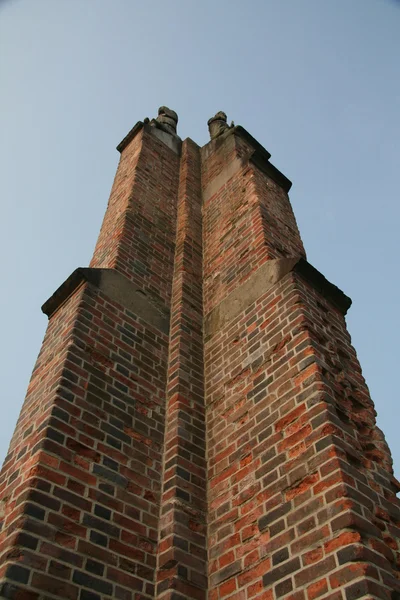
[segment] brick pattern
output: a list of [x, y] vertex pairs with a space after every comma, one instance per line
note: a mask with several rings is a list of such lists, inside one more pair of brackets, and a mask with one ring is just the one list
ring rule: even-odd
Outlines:
[[176, 210], [179, 175], [179, 157], [167, 146], [151, 134], [151, 129], [145, 126], [123, 150], [99, 237], [90, 266], [113, 268], [132, 280], [142, 292], [162, 301], [169, 307], [171, 296], [171, 287], [175, 248], [174, 244], [176, 232]]
[[170, 348], [168, 372], [165, 448], [158, 570], [157, 598], [167, 599], [175, 597], [201, 600], [205, 599], [207, 586], [206, 504], [205, 421], [203, 378], [202, 291], [202, 233], [199, 147], [190, 140], [185, 140], [182, 151], [178, 205], [176, 248], [171, 313]]
[[[352, 600], [360, 597], [391, 599], [392, 590], [399, 592], [399, 503], [395, 496], [398, 485], [393, 477], [390, 454], [376, 423], [374, 409], [341, 313], [297, 274], [291, 272], [205, 341], [205, 366], [209, 520], [209, 600], [260, 600], [284, 598], [295, 600]], [[241, 168], [204, 203], [204, 309], [206, 314], [235, 287], [254, 274], [264, 260], [305, 254], [286, 193], [262, 172], [244, 161]], [[228, 138], [215, 142], [215, 154], [204, 148], [203, 183], [218, 176], [224, 159], [226, 169], [235, 156]], [[243, 255], [243, 236], [247, 242], [247, 253]]]
[[271, 179], [258, 169], [254, 169], [254, 181], [255, 195], [258, 199], [263, 232], [263, 240], [265, 247], [265, 255], [268, 259], [289, 257], [290, 256], [299, 256], [306, 257], [305, 251], [300, 236], [294, 214], [286, 193]]
[[[59, 598], [99, 600], [103, 598], [133, 599], [138, 592], [144, 598], [153, 598], [160, 493], [168, 339], [88, 284], [79, 289], [51, 319], [10, 454], [4, 466], [1, 482], [2, 497], [6, 499], [2, 534], [1, 574], [4, 578], [2, 598], [39, 599], [44, 592]], [[31, 433], [23, 438], [25, 417], [31, 421]], [[27, 460], [20, 459], [22, 448], [26, 448]], [[32, 419], [31, 405], [37, 417]]]
[[[168, 337], [88, 284], [83, 284], [50, 318], [49, 325], [16, 430], [1, 474], [0, 487], [2, 528], [0, 542], [1, 597], [34, 600], [44, 597], [95, 600], [102, 598], [154, 598], [154, 589], [160, 505], [168, 352]], [[123, 151], [92, 265], [115, 269], [126, 276], [153, 300], [157, 298], [169, 307], [175, 242], [179, 157], [147, 130], [141, 130]]]
[[[121, 262], [120, 254], [125, 255], [120, 247], [122, 242], [128, 246], [129, 240], [124, 240], [125, 224], [130, 206], [130, 201], [133, 191], [139, 157], [142, 150], [144, 133], [143, 128], [131, 141], [121, 154], [104, 217], [101, 229], [90, 265], [92, 267], [118, 268]], [[123, 265], [121, 271], [128, 277], [133, 276]]]
[[224, 185], [218, 188], [211, 197], [205, 200], [203, 208], [204, 218], [204, 310], [206, 314], [234, 289], [244, 281], [268, 259], [292, 256], [306, 256], [290, 203], [285, 192], [275, 183], [248, 161], [254, 149], [238, 135], [229, 135], [222, 144], [218, 139], [203, 148], [202, 179], [203, 190], [207, 188], [235, 160], [240, 161], [240, 166]]
[[12, 600], [225, 600], [346, 600], [369, 599], [394, 600], [400, 596], [400, 509], [389, 449], [375, 422], [375, 412], [341, 312], [296, 269], [248, 296], [237, 315], [213, 322], [204, 337], [202, 319], [252, 277], [267, 260], [306, 256], [287, 194], [266, 173], [262, 163], [269, 156], [257, 146], [258, 162], [252, 162], [253, 140], [236, 129], [200, 149], [189, 139], [183, 143], [181, 157], [154, 135], [149, 125], [143, 126], [124, 148], [91, 266], [117, 270], [131, 283], [134, 297], [138, 288], [156, 312], [171, 315], [169, 336], [140, 316], [139, 301], [131, 311], [94, 284], [82, 280], [52, 315], [0, 478], [0, 597]]
[[394, 573], [398, 572], [399, 502], [395, 497], [396, 483], [393, 479], [388, 451], [375, 424], [372, 405], [342, 316], [297, 276], [290, 274], [206, 343], [205, 355], [209, 477], [209, 522], [210, 598], [293, 598], [339, 598], [361, 598], [368, 592], [379, 598], [389, 599], [391, 590], [400, 588]]

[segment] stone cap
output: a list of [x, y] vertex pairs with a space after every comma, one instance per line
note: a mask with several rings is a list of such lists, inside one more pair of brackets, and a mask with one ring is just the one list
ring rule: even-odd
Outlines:
[[316, 290], [332, 305], [345, 316], [352, 303], [351, 299], [336, 286], [330, 282], [314, 267], [303, 258], [298, 256], [268, 260], [262, 265], [245, 281], [237, 287], [206, 315], [204, 321], [204, 328], [206, 339], [211, 337], [264, 294], [290, 272], [296, 273]]
[[79, 267], [71, 274], [42, 306], [42, 312], [50, 318], [58, 309], [83, 283], [88, 283], [97, 288], [108, 297], [136, 315], [158, 330], [165, 334], [169, 333], [170, 312], [161, 299], [147, 291], [142, 290], [132, 281], [114, 269], [98, 268], [89, 268]]
[[246, 140], [256, 151], [251, 155], [250, 160], [253, 164], [273, 180], [287, 193], [288, 193], [292, 186], [292, 182], [269, 161], [271, 155], [248, 131], [241, 126], [237, 126], [233, 129], [233, 133]]
[[[158, 114], [157, 118], [151, 120], [147, 117], [142, 121], [138, 121], [134, 126], [118, 145], [116, 149], [121, 153], [142, 128], [145, 126], [145, 130], [153, 134], [171, 148], [175, 153], [179, 154], [180, 150], [181, 140], [176, 132], [177, 130], [178, 116], [176, 112], [165, 106], [161, 106], [158, 110]], [[168, 134], [166, 136], [162, 134]]]
[[246, 141], [254, 150], [253, 154], [249, 157], [249, 161], [253, 164], [274, 181], [287, 193], [288, 193], [292, 186], [292, 182], [268, 160], [271, 158], [271, 153], [266, 150], [246, 129], [241, 126], [227, 125], [226, 120], [226, 115], [221, 111], [208, 121], [211, 139], [204, 147], [214, 143], [221, 144], [230, 135], [237, 135]]
[[121, 153], [130, 142], [143, 127], [144, 126], [144, 122], [142, 121], [138, 121], [134, 126], [117, 146], [116, 149]]
[[271, 153], [265, 149], [265, 147], [260, 144], [244, 127], [238, 125], [233, 128], [232, 133], [236, 134], [246, 140], [259, 154], [263, 156], [265, 160], [269, 160], [271, 157]]

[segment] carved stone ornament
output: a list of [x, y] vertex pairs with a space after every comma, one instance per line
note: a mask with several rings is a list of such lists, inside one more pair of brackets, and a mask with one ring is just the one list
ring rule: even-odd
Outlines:
[[208, 126], [211, 139], [212, 140], [223, 134], [227, 130], [233, 126], [233, 122], [230, 127], [227, 123], [227, 115], [222, 111], [218, 111], [216, 115], [208, 120]]
[[160, 129], [166, 132], [171, 134], [176, 135], [177, 131], [178, 116], [176, 112], [162, 105], [158, 110], [158, 118], [151, 120], [151, 125], [155, 126]]

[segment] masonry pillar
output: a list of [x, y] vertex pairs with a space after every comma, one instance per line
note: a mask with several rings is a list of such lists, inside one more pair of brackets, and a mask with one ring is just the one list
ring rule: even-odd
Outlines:
[[186, 598], [205, 599], [207, 594], [207, 512], [206, 495], [207, 479], [205, 455], [205, 431], [203, 374], [202, 249], [202, 227], [200, 171], [200, 148], [189, 139], [183, 142], [178, 200], [177, 230], [171, 313], [171, 323], [167, 391], [167, 406], [162, 503], [160, 522], [160, 537], [157, 584], [157, 598], [176, 600]]
[[158, 118], [150, 123], [138, 123], [118, 147], [121, 157], [102, 228], [90, 268], [76, 270], [42, 308], [49, 317], [49, 324], [0, 480], [2, 530], [0, 538], [0, 597], [22, 600], [57, 598], [81, 600], [154, 598], [158, 540], [168, 358], [171, 295], [174, 264], [181, 143], [176, 134], [176, 114], [162, 106]]
[[209, 122], [212, 141], [202, 148], [204, 259], [204, 310], [205, 386], [208, 462], [209, 600], [230, 599], [353, 600], [357, 598], [397, 598], [399, 593], [399, 502], [394, 493], [400, 488], [393, 476], [390, 454], [375, 420], [374, 409], [343, 319], [351, 301], [307, 262], [287, 193], [291, 184], [269, 161], [270, 155], [242, 127], [227, 127], [225, 113], [219, 113]]

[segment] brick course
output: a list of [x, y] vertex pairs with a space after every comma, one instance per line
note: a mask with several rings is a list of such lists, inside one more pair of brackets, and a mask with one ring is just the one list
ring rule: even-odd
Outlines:
[[16, 600], [105, 600], [112, 597], [121, 600], [276, 600], [354, 600], [361, 598], [393, 600], [399, 596], [400, 509], [389, 449], [375, 421], [375, 411], [344, 321], [350, 300], [305, 261], [305, 253], [287, 193], [291, 183], [269, 162], [270, 155], [242, 127], [230, 128], [201, 149], [190, 138], [182, 142], [151, 123], [138, 123], [119, 146], [121, 158], [90, 269], [77, 269], [43, 307], [50, 321], [0, 477], [0, 597]]

